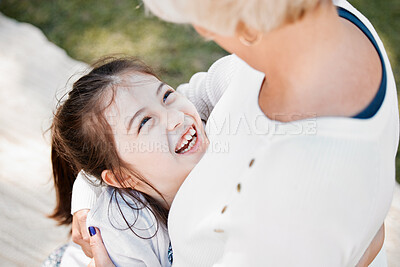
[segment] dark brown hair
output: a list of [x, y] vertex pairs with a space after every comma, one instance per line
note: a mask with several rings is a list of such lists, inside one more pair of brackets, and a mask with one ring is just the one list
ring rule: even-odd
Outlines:
[[[156, 76], [150, 68], [140, 61], [130, 58], [118, 58], [108, 57], [92, 65], [93, 69], [74, 83], [72, 89], [68, 94], [68, 98], [58, 105], [51, 128], [52, 140], [51, 147], [51, 156], [54, 180], [57, 198], [56, 208], [50, 217], [56, 220], [61, 224], [68, 224], [72, 222], [71, 208], [72, 186], [80, 169], [102, 181], [101, 174], [103, 170], [111, 170], [122, 187], [124, 187], [123, 175], [129, 175], [141, 180], [153, 189], [164, 199], [160, 192], [156, 189], [142, 176], [119, 157], [116, 147], [111, 128], [104, 115], [105, 109], [112, 104], [117, 86], [114, 86], [120, 76], [129, 71]], [[168, 212], [165, 203], [161, 203], [147, 194], [141, 193], [146, 201], [143, 201], [139, 194], [135, 193], [132, 189], [116, 188], [114, 198], [117, 193], [124, 199], [128, 196], [142, 207], [148, 207], [158, 221], [166, 227]], [[132, 229], [130, 224], [126, 221], [128, 228]]]

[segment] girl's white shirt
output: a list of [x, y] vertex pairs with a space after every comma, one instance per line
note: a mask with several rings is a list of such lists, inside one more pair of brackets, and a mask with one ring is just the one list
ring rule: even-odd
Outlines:
[[[104, 244], [113, 263], [117, 266], [130, 266], [138, 267], [140, 266], [169, 267], [171, 264], [168, 259], [168, 252], [170, 244], [168, 233], [165, 227], [157, 223], [155, 217], [149, 208], [145, 207], [125, 194], [121, 197], [118, 193], [114, 194], [115, 188], [105, 186], [96, 203], [87, 216], [87, 225], [97, 227], [100, 229]], [[144, 198], [136, 192], [141, 200], [146, 203]]]
[[228, 56], [217, 61], [207, 73], [196, 74], [189, 83], [179, 88], [198, 106], [202, 119], [207, 121], [206, 130], [210, 143], [207, 153], [189, 175], [179, 190], [172, 204], [169, 217], [169, 232], [174, 252], [174, 266], [355, 266], [379, 229], [390, 207], [395, 180], [395, 156], [397, 151], [399, 131], [399, 120], [396, 87], [389, 60], [382, 43], [369, 21], [346, 1], [338, 0], [334, 4], [349, 11], [359, 18], [372, 33], [380, 48], [387, 71], [387, 85], [385, 98], [379, 111], [370, 119], [358, 119], [342, 117], [317, 117], [286, 123], [268, 119], [259, 108], [258, 97], [264, 74], [253, 69], [235, 55]]

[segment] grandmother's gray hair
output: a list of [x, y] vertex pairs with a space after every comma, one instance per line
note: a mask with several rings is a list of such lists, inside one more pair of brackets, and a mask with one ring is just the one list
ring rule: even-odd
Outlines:
[[292, 22], [302, 17], [304, 13], [314, 8], [321, 2], [327, 0], [143, 0], [147, 9], [160, 18], [167, 21], [177, 23], [186, 23], [201, 26], [208, 30], [222, 35], [229, 36], [234, 35], [237, 26], [240, 21], [253, 28], [261, 32], [268, 32], [280, 26], [286, 22]]

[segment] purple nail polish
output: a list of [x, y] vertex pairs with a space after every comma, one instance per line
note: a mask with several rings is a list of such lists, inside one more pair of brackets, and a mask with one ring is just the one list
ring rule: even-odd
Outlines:
[[96, 234], [96, 231], [94, 227], [91, 226], [89, 227], [88, 228], [90, 236], [92, 236]]

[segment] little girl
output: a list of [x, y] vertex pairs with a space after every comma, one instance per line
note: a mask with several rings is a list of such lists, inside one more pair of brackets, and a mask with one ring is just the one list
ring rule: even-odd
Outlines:
[[166, 226], [169, 208], [173, 199], [181, 184], [203, 155], [208, 145], [202, 122], [208, 116], [210, 108], [204, 105], [211, 101], [201, 101], [201, 118], [194, 105], [185, 97], [158, 79], [149, 67], [134, 59], [107, 59], [95, 64], [90, 72], [75, 82], [65, 101], [57, 107], [52, 126], [52, 166], [57, 195], [57, 206], [52, 216], [62, 224], [71, 224], [71, 190], [77, 174], [94, 177], [103, 185], [107, 185], [88, 216], [88, 224], [100, 228], [104, 243], [112, 260], [116, 266], [170, 266], [172, 262], [169, 239]]

